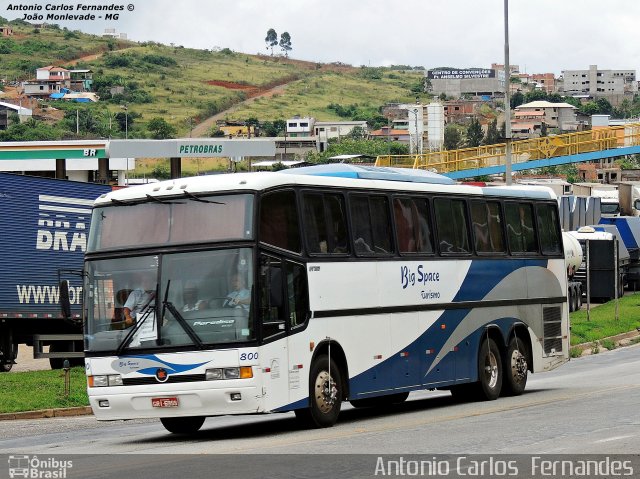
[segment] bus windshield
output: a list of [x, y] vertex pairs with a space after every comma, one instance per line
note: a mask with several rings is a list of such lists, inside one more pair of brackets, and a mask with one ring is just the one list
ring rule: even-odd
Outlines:
[[252, 250], [248, 247], [222, 250], [164, 254], [101, 260], [87, 262], [85, 284], [86, 325], [85, 329], [86, 349], [90, 352], [108, 352], [120, 354], [126, 351], [141, 349], [166, 349], [184, 346], [200, 348], [235, 342], [254, 340], [254, 327], [251, 319], [253, 280]]
[[108, 206], [96, 208], [93, 212], [87, 251], [92, 252], [117, 248], [190, 243], [252, 239], [253, 195], [244, 194], [196, 197], [188, 195], [163, 199], [150, 200], [146, 203], [133, 203], [117, 202]]

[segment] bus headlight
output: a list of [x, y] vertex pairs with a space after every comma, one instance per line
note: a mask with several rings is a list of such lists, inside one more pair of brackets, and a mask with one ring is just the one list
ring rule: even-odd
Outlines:
[[240, 373], [239, 368], [224, 368], [223, 373], [224, 371], [224, 378], [227, 379], [237, 379], [240, 377]]
[[205, 380], [221, 380], [225, 379], [229, 380], [234, 379], [247, 379], [253, 377], [253, 371], [252, 367], [230, 367], [226, 368], [221, 368], [209, 369], [205, 371]]
[[100, 387], [119, 386], [123, 385], [122, 377], [119, 375], [97, 375], [95, 376], [88, 376], [88, 383], [89, 387]]
[[223, 378], [223, 374], [222, 369], [216, 368], [218, 369], [207, 369], [205, 373], [205, 379], [208, 380], [219, 380]]

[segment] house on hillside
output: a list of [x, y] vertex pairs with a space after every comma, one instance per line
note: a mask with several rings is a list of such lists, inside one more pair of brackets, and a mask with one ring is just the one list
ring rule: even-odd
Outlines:
[[36, 69], [36, 78], [22, 83], [23, 94], [27, 96], [40, 97], [45, 97], [58, 92], [63, 88], [70, 88], [70, 74], [69, 70], [60, 67], [50, 66], [40, 68]]
[[409, 145], [411, 141], [411, 135], [409, 131], [405, 129], [394, 129], [387, 127], [382, 127], [381, 129], [373, 131], [369, 133], [369, 137], [373, 139], [381, 139], [387, 141], [392, 141], [401, 143]]
[[5, 25], [4, 26], [0, 26], [0, 37], [8, 37], [13, 35], [13, 31], [11, 27], [12, 26]]
[[306, 117], [302, 118], [298, 116], [296, 116], [291, 119], [287, 120], [286, 125], [286, 135], [292, 138], [305, 137], [309, 137], [313, 136], [315, 119], [310, 117]]
[[11, 114], [15, 113], [19, 115], [20, 122], [25, 121], [32, 117], [33, 112], [31, 109], [25, 108], [20, 105], [16, 105], [11, 103], [5, 102], [0, 101], [0, 130], [6, 129], [9, 125], [9, 118]]
[[514, 116], [511, 122], [511, 128], [514, 138], [530, 138], [540, 136], [543, 123], [548, 128], [558, 129], [563, 132], [578, 131], [580, 124], [577, 119], [576, 112], [576, 108], [572, 105], [565, 103], [553, 103], [546, 101], [536, 101], [525, 104], [523, 104], [515, 108]]
[[368, 133], [367, 121], [317, 121], [314, 126], [314, 132], [317, 142], [318, 151], [322, 152], [326, 150], [330, 139], [344, 137], [348, 135], [356, 128], [361, 128], [365, 135]]
[[76, 70], [68, 70], [63, 67], [50, 66], [52, 65], [36, 69], [36, 78], [26, 81], [22, 83], [23, 94], [32, 97], [47, 97], [52, 94], [59, 93], [64, 89], [70, 90], [76, 92], [86, 92], [90, 91], [93, 83], [92, 75], [92, 71], [84, 69]]

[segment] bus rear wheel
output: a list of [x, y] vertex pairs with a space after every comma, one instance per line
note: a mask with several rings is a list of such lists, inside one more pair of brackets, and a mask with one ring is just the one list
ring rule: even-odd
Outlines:
[[502, 387], [502, 382], [503, 368], [500, 351], [495, 342], [490, 338], [486, 338], [481, 345], [479, 356], [478, 367], [479, 380], [474, 386], [474, 395], [477, 400], [494, 400], [499, 397]]
[[160, 421], [167, 431], [176, 434], [189, 434], [197, 432], [201, 428], [206, 418], [202, 416], [194, 416], [192, 417], [183, 417], [161, 418]]
[[320, 355], [313, 363], [311, 368], [309, 386], [309, 399], [310, 403], [309, 408], [295, 410], [297, 418], [309, 426], [317, 428], [330, 427], [336, 423], [341, 408], [342, 398], [342, 388], [341, 373], [335, 362], [325, 355]]
[[505, 358], [504, 370], [503, 395], [508, 395], [512, 396], [521, 395], [524, 391], [526, 386], [528, 375], [527, 350], [522, 340], [514, 336], [510, 341]]

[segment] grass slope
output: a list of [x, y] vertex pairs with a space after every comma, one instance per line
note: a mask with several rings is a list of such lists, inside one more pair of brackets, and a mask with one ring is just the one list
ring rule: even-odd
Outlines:
[[[129, 132], [131, 137], [149, 135], [141, 126], [155, 117], [161, 117], [177, 128], [177, 136], [188, 136], [192, 126], [235, 105], [239, 107], [227, 117], [231, 120], [244, 120], [253, 116], [261, 121], [283, 120], [296, 115], [313, 117], [319, 120], [341, 120], [334, 111], [327, 108], [329, 104], [358, 105], [358, 112], [377, 112], [387, 102], [414, 102], [417, 95], [410, 90], [423, 79], [423, 71], [405, 71], [379, 68], [377, 75], [367, 75], [364, 67], [356, 68], [341, 64], [323, 64], [263, 55], [247, 55], [224, 49], [215, 52], [149, 43], [138, 43], [110, 40], [97, 36], [51, 28], [37, 30], [32, 26], [12, 25], [16, 35], [7, 39], [0, 39], [1, 80], [19, 81], [35, 77], [35, 69], [47, 65], [67, 66], [74, 59], [101, 52], [106, 54], [74, 64], [76, 68], [91, 68], [95, 81], [117, 79], [113, 86], [124, 86], [128, 92], [139, 91], [144, 100], [126, 101], [130, 114], [141, 114]], [[96, 106], [73, 104], [74, 108], [103, 108], [114, 113], [120, 111], [121, 101], [109, 102], [107, 93]], [[286, 85], [279, 94], [264, 94], [278, 85]], [[245, 99], [260, 95], [255, 101], [242, 103]]]

